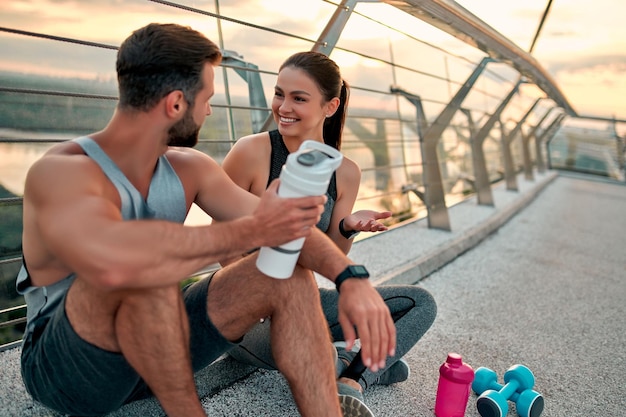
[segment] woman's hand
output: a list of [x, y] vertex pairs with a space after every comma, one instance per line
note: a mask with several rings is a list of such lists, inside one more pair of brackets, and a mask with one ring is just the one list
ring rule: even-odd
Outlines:
[[388, 230], [388, 227], [378, 221], [380, 220], [388, 218], [393, 214], [389, 211], [379, 212], [372, 210], [359, 210], [345, 217], [343, 221], [343, 226], [344, 230], [348, 231], [371, 232], [378, 232]]

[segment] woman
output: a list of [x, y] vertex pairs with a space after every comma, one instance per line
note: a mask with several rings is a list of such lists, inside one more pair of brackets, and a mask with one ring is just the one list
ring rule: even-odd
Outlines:
[[[348, 85], [342, 78], [337, 64], [323, 54], [315, 52], [300, 52], [289, 57], [280, 67], [272, 103], [272, 114], [279, 129], [246, 136], [237, 141], [223, 162], [223, 168], [238, 185], [259, 196], [274, 178], [278, 177], [289, 153], [296, 151], [304, 140], [310, 139], [317, 140], [340, 150], [349, 92]], [[320, 288], [321, 301], [338, 354], [339, 391], [362, 399], [361, 390], [375, 383], [388, 384], [403, 381], [408, 377], [409, 369], [405, 361], [398, 361], [421, 337], [431, 325], [436, 314], [436, 305], [429, 293], [417, 286], [381, 286], [377, 289], [389, 307], [396, 324], [397, 336], [396, 356], [387, 359], [386, 367], [375, 372], [365, 369], [357, 352], [347, 351], [342, 347], [343, 335], [337, 319], [338, 294], [336, 290]], [[352, 211], [358, 192], [361, 174], [358, 164], [344, 156], [342, 163], [330, 180], [325, 210], [317, 227], [324, 231], [345, 253], [349, 252], [355, 235], [361, 232], [374, 232], [388, 230], [379, 220], [388, 218], [392, 213], [369, 210]], [[269, 343], [269, 319], [249, 333], [231, 355], [237, 359], [261, 367], [275, 369]], [[350, 406], [342, 403], [345, 409]]]

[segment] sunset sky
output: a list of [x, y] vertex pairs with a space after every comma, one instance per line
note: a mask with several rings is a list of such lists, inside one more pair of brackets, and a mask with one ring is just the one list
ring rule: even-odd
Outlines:
[[[552, 76], [568, 100], [579, 114], [626, 119], [626, 0], [553, 0], [552, 7], [535, 48], [533, 54]], [[130, 31], [149, 20], [166, 21], [176, 15], [179, 21], [187, 18], [173, 10], [150, 2], [111, 0], [1, 0], [0, 26], [54, 34], [60, 36], [73, 36], [77, 33], [84, 34], [95, 41], [118, 45]], [[280, 28], [288, 32], [296, 26], [301, 33], [305, 27], [310, 34], [320, 34], [335, 6], [317, 0], [220, 0], [222, 14], [261, 25]], [[529, 48], [548, 0], [511, 1], [507, 0], [458, 0], [459, 4], [466, 8], [525, 50]], [[33, 56], [33, 51], [12, 51], [9, 45], [0, 45], [0, 69], [25, 70], [26, 57], [21, 61], [14, 58]], [[215, 0], [180, 1], [192, 7], [201, 7], [214, 11]], [[194, 26], [202, 25], [210, 19], [202, 18], [188, 24]], [[374, 39], [378, 34], [363, 30], [360, 35]], [[355, 7], [357, 11], [373, 6], [362, 2]], [[401, 24], [397, 18], [393, 24]], [[97, 32], [104, 27], [106, 32]], [[52, 66], [45, 70], [53, 71]], [[299, 6], [292, 6], [297, 1]], [[43, 54], [47, 51], [36, 51]]]
[[[533, 55], [553, 77], [578, 114], [620, 118], [626, 120], [626, 2], [622, 0], [553, 0], [550, 11], [534, 49]], [[500, 0], [460, 0], [456, 1], [522, 48], [528, 51], [547, 4], [547, 0], [504, 1]]]
[[[216, 19], [212, 16], [191, 12], [148, 0], [0, 0], [0, 27], [108, 45], [113, 48], [86, 47], [56, 40], [43, 39], [0, 31], [0, 71], [25, 74], [21, 79], [31, 80], [33, 74], [70, 80], [76, 77], [115, 87], [115, 48], [134, 30], [150, 22], [172, 22], [189, 25], [217, 41]], [[578, 114], [626, 120], [626, 0], [553, 0], [551, 9], [532, 55], [548, 72]], [[398, 85], [413, 88], [429, 106], [441, 105], [451, 98], [454, 88], [448, 79], [460, 85], [485, 54], [391, 6], [366, 1], [358, 3], [339, 41], [366, 53], [374, 51], [384, 59], [393, 52], [394, 64], [410, 62], [411, 67], [436, 77], [424, 77], [415, 83], [399, 70], [391, 71], [389, 65], [335, 48], [331, 56], [340, 66], [345, 77], [352, 85], [387, 92], [392, 80], [395, 85], [398, 72]], [[241, 55], [267, 72], [263, 85], [272, 95], [274, 78], [269, 72], [276, 70], [284, 58], [295, 51], [309, 49], [322, 32], [340, 1], [308, 0], [171, 0], [198, 10], [214, 13], [218, 3], [222, 15], [248, 24], [223, 20], [223, 46]], [[460, 4], [524, 50], [528, 50], [549, 0], [458, 0]], [[395, 102], [382, 95], [356, 91], [362, 98], [351, 103], [381, 111], [395, 110]], [[234, 98], [247, 95], [247, 84], [232, 76], [229, 82]], [[27, 156], [15, 157], [0, 149], [5, 171], [12, 162], [24, 167]], [[254, 25], [302, 37], [298, 39], [257, 29]], [[15, 179], [17, 194], [23, 183], [24, 172], [19, 171]], [[489, 90], [500, 98], [508, 89], [499, 86]], [[619, 123], [616, 128], [619, 135], [626, 136], [626, 123]], [[426, 114], [432, 117], [439, 110], [426, 107]], [[505, 67], [510, 73], [509, 81], [517, 78], [517, 72]], [[610, 123], [589, 123], [603, 125], [598, 128], [610, 131]], [[393, 26], [394, 30], [372, 22], [368, 18]], [[529, 104], [519, 104], [515, 109], [528, 109]], [[2, 179], [9, 186], [8, 173]], [[478, 109], [489, 108], [485, 101]], [[449, 76], [447, 62], [451, 62]]]

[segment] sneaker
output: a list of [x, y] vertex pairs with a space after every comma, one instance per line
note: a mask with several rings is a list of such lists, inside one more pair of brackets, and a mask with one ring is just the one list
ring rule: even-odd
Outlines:
[[407, 380], [410, 375], [410, 368], [408, 364], [404, 359], [400, 359], [392, 365], [382, 374], [376, 379], [375, 384], [382, 385], [389, 385]]
[[336, 373], [337, 379], [347, 368], [349, 363], [353, 361], [357, 353], [356, 346], [350, 351], [346, 351], [346, 342], [336, 342], [334, 343], [336, 355]]
[[346, 384], [340, 383], [338, 384], [339, 392], [339, 398], [340, 404], [344, 417], [374, 417], [374, 415], [370, 409], [366, 405], [362, 393], [358, 390]]
[[374, 417], [374, 415], [370, 409], [362, 402], [356, 398], [351, 396], [345, 395], [340, 395], [339, 398], [342, 411], [344, 417]]
[[[382, 374], [377, 378], [374, 384], [383, 385], [389, 385], [407, 380], [410, 375], [410, 368], [407, 362], [404, 359], [400, 359], [392, 365]], [[337, 377], [348, 367], [342, 359], [346, 360], [350, 364], [356, 355], [355, 347], [350, 351], [345, 350], [346, 342], [336, 342], [334, 343], [337, 353], [336, 363], [337, 371]]]

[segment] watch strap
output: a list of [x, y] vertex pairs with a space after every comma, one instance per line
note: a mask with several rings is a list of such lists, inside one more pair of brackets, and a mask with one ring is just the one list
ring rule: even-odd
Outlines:
[[351, 239], [357, 236], [360, 232], [355, 230], [351, 231], [346, 231], [344, 228], [344, 219], [342, 219], [339, 223], [338, 227], [340, 232], [343, 237], [347, 239]]
[[[350, 265], [335, 278], [336, 289], [339, 293], [341, 284], [346, 280], [351, 278], [360, 279], [368, 279], [370, 275], [368, 271], [366, 270], [364, 266], [360, 265]], [[358, 273], [356, 269], [362, 269], [362, 272]]]

